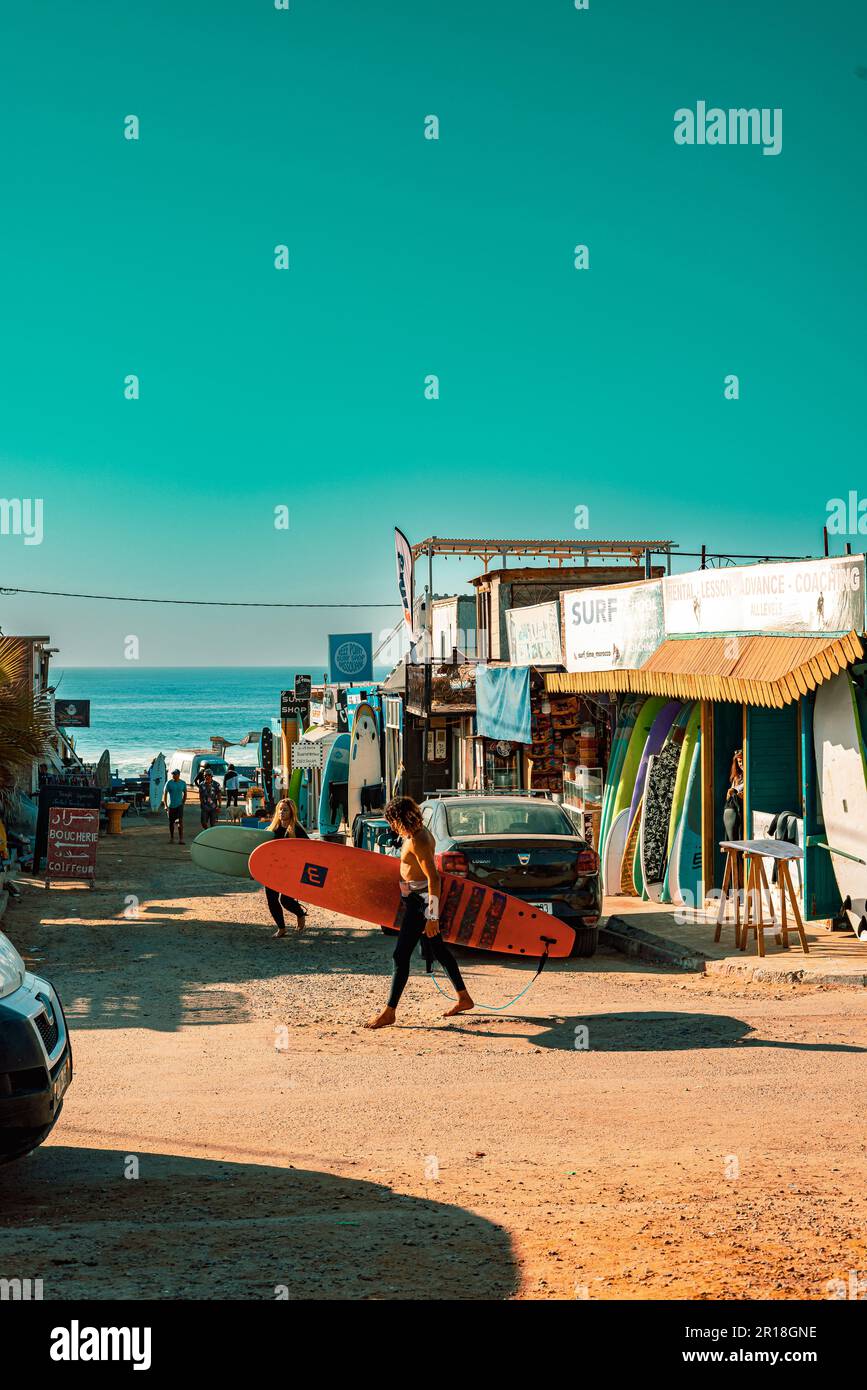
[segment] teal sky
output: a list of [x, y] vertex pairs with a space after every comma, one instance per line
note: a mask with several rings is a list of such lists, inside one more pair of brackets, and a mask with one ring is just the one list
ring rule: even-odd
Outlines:
[[[590, 506], [589, 537], [672, 537], [686, 549], [819, 554], [828, 499], [867, 486], [863, 459], [867, 213], [867, 9], [862, 0], [737, 0], [721, 6], [686, 0], [592, 0], [584, 13], [570, 0], [374, 0], [293, 0], [285, 13], [266, 0], [7, 5], [0, 48], [0, 176], [3, 188], [0, 365], [2, 495], [44, 498], [45, 538], [39, 547], [0, 535], [2, 585], [197, 598], [354, 602], [395, 600], [392, 525], [418, 540], [428, 535], [574, 536], [575, 506]], [[250, 614], [14, 597], [0, 599], [2, 629], [51, 633], [65, 664], [122, 664], [124, 636], [138, 635], [144, 664], [299, 664], [324, 658], [326, 631], [380, 630], [399, 610]], [[783, 108], [783, 150], [776, 158], [754, 147], [676, 147], [674, 110], [697, 103]], [[435, 572], [441, 592], [475, 571], [468, 561]], [[573, 269], [575, 243], [590, 246], [590, 271]], [[126, 374], [141, 376], [141, 400], [123, 399]], [[290, 532], [274, 530], [273, 508], [290, 506]], [[723, 399], [726, 374], [739, 374], [741, 399]], [[272, 268], [277, 243], [290, 246], [290, 270]], [[440, 400], [423, 399], [426, 374], [439, 374]], [[139, 142], [122, 138], [128, 114], [141, 119]], [[428, 114], [441, 121], [439, 142], [422, 138]]]

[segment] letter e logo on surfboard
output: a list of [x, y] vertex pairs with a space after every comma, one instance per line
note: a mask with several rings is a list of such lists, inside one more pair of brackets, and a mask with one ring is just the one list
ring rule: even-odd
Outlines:
[[328, 870], [325, 866], [307, 862], [304, 866], [301, 876], [301, 882], [307, 885], [315, 887], [323, 887], [327, 878]]

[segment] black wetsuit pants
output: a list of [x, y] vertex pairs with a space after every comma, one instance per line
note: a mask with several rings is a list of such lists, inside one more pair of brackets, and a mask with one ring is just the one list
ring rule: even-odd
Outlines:
[[[393, 954], [394, 970], [391, 990], [388, 1001], [388, 1007], [396, 1008], [408, 979], [412, 954], [420, 941], [425, 929], [425, 898], [417, 892], [412, 892], [405, 898], [405, 910], [396, 946]], [[462, 991], [465, 987], [457, 962], [439, 932], [435, 937], [427, 938], [431, 954], [444, 968], [455, 990]]]
[[289, 895], [282, 895], [272, 888], [266, 888], [265, 893], [269, 910], [276, 925], [282, 930], [286, 925], [282, 908], [285, 908], [294, 914], [303, 913], [304, 909], [300, 903]]

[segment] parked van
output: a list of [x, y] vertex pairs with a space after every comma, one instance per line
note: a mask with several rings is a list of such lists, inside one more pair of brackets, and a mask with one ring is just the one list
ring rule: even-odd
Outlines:
[[72, 1052], [61, 1002], [50, 982], [27, 972], [24, 962], [7, 937], [0, 931], [0, 1164], [23, 1156], [40, 1145], [51, 1131], [62, 1110], [64, 1095], [73, 1077]]
[[[222, 789], [228, 764], [225, 759], [211, 750], [201, 749], [180, 749], [173, 753], [167, 767], [167, 775], [170, 779], [173, 771], [178, 770], [181, 778], [190, 789], [195, 785], [198, 774], [208, 768], [211, 772], [214, 779]], [[245, 791], [250, 779], [239, 771], [239, 788], [242, 793]]]

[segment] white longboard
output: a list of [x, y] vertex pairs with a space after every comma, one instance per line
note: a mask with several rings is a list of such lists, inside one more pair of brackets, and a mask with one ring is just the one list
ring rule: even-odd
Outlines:
[[818, 687], [814, 715], [814, 741], [826, 836], [836, 879], [852, 928], [861, 939], [867, 939], [867, 784], [867, 776], [861, 727], [855, 693], [850, 676], [844, 672]]
[[629, 808], [627, 807], [618, 813], [613, 822], [606, 839], [603, 858], [603, 889], [606, 894], [620, 894], [621, 863], [629, 827]]
[[149, 771], [149, 804], [152, 812], [159, 811], [166, 786], [166, 765], [163, 753], [159, 753], [153, 762]]

